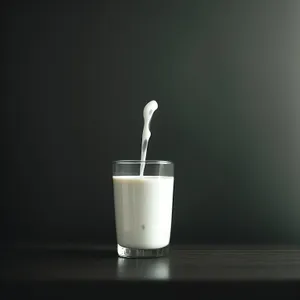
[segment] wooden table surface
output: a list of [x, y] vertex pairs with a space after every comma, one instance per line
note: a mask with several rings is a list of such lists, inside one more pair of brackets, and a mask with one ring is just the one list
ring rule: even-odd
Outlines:
[[285, 295], [296, 295], [300, 288], [300, 249], [295, 247], [281, 247], [212, 246], [173, 246], [169, 257], [150, 259], [126, 259], [117, 257], [115, 246], [62, 246], [24, 247], [6, 248], [1, 250], [1, 277], [5, 292], [14, 294], [16, 291], [31, 292], [39, 298], [43, 295], [51, 295], [51, 291], [67, 291], [77, 295], [89, 292], [98, 293], [106, 288], [110, 289], [110, 294], [117, 293], [120, 287], [124, 293], [131, 288], [135, 289], [144, 285], [151, 286], [149, 293], [154, 292], [157, 287], [167, 289], [175, 295], [177, 289], [184, 288], [188, 291], [196, 291], [200, 294], [219, 295], [226, 293], [254, 293], [261, 292], [263, 288], [269, 293], [277, 295], [283, 291]]

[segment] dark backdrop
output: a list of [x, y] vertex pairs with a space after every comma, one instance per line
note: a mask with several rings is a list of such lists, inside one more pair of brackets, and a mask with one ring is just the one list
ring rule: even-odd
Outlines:
[[2, 242], [54, 242], [115, 243], [115, 233], [111, 173], [111, 161], [117, 159], [139, 159], [142, 127], [142, 109], [149, 100], [156, 99], [159, 106], [152, 123], [152, 137], [148, 154], [149, 159], [174, 160], [176, 167], [175, 203], [172, 242], [177, 243], [273, 243], [300, 244], [300, 117], [300, 1], [237, 1], [68, 1], [11, 1], [1, 10], [3, 29], [2, 43], [4, 50], [2, 57], [4, 130], [2, 137], [2, 194], [1, 198]]

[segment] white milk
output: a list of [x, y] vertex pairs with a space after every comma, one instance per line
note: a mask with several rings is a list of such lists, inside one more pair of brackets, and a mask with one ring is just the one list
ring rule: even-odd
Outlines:
[[[144, 162], [146, 159], [148, 144], [151, 136], [150, 125], [151, 120], [154, 113], [157, 110], [158, 106], [157, 102], [154, 100], [152, 100], [145, 106], [143, 112], [144, 124], [142, 136], [141, 153], [141, 161]], [[143, 176], [144, 172], [145, 164], [146, 163], [141, 163], [140, 172], [140, 176]]]
[[170, 239], [172, 216], [174, 177], [152, 176], [144, 176], [144, 171], [148, 145], [151, 135], [150, 128], [150, 124], [153, 114], [157, 110], [158, 106], [156, 101], [152, 100], [145, 106], [143, 111], [144, 123], [141, 148], [141, 158], [140, 175], [132, 176], [113, 176], [116, 227], [118, 244], [123, 247], [143, 249], [156, 249], [166, 247], [169, 243]]
[[155, 249], [164, 247], [169, 244], [170, 239], [172, 216], [173, 194], [174, 177], [150, 176], [114, 176], [113, 179], [115, 206], [116, 222], [117, 240], [118, 244], [124, 247], [143, 249]]

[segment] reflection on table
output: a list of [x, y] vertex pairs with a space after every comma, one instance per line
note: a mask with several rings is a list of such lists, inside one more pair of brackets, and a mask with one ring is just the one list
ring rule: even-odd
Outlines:
[[142, 279], [165, 280], [170, 278], [170, 262], [168, 257], [162, 257], [164, 258], [144, 259], [136, 259], [118, 258], [117, 269], [117, 275], [119, 279], [133, 279], [137, 278]]

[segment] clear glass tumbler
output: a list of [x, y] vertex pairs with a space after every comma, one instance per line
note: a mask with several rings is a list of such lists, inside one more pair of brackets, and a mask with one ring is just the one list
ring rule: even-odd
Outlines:
[[172, 220], [173, 204], [174, 176], [174, 163], [167, 161], [160, 161], [148, 160], [144, 161], [136, 160], [120, 160], [113, 162], [113, 184], [114, 196], [115, 218], [117, 242], [117, 250], [120, 257], [130, 258], [147, 257], [160, 257], [168, 254], [170, 241]]

